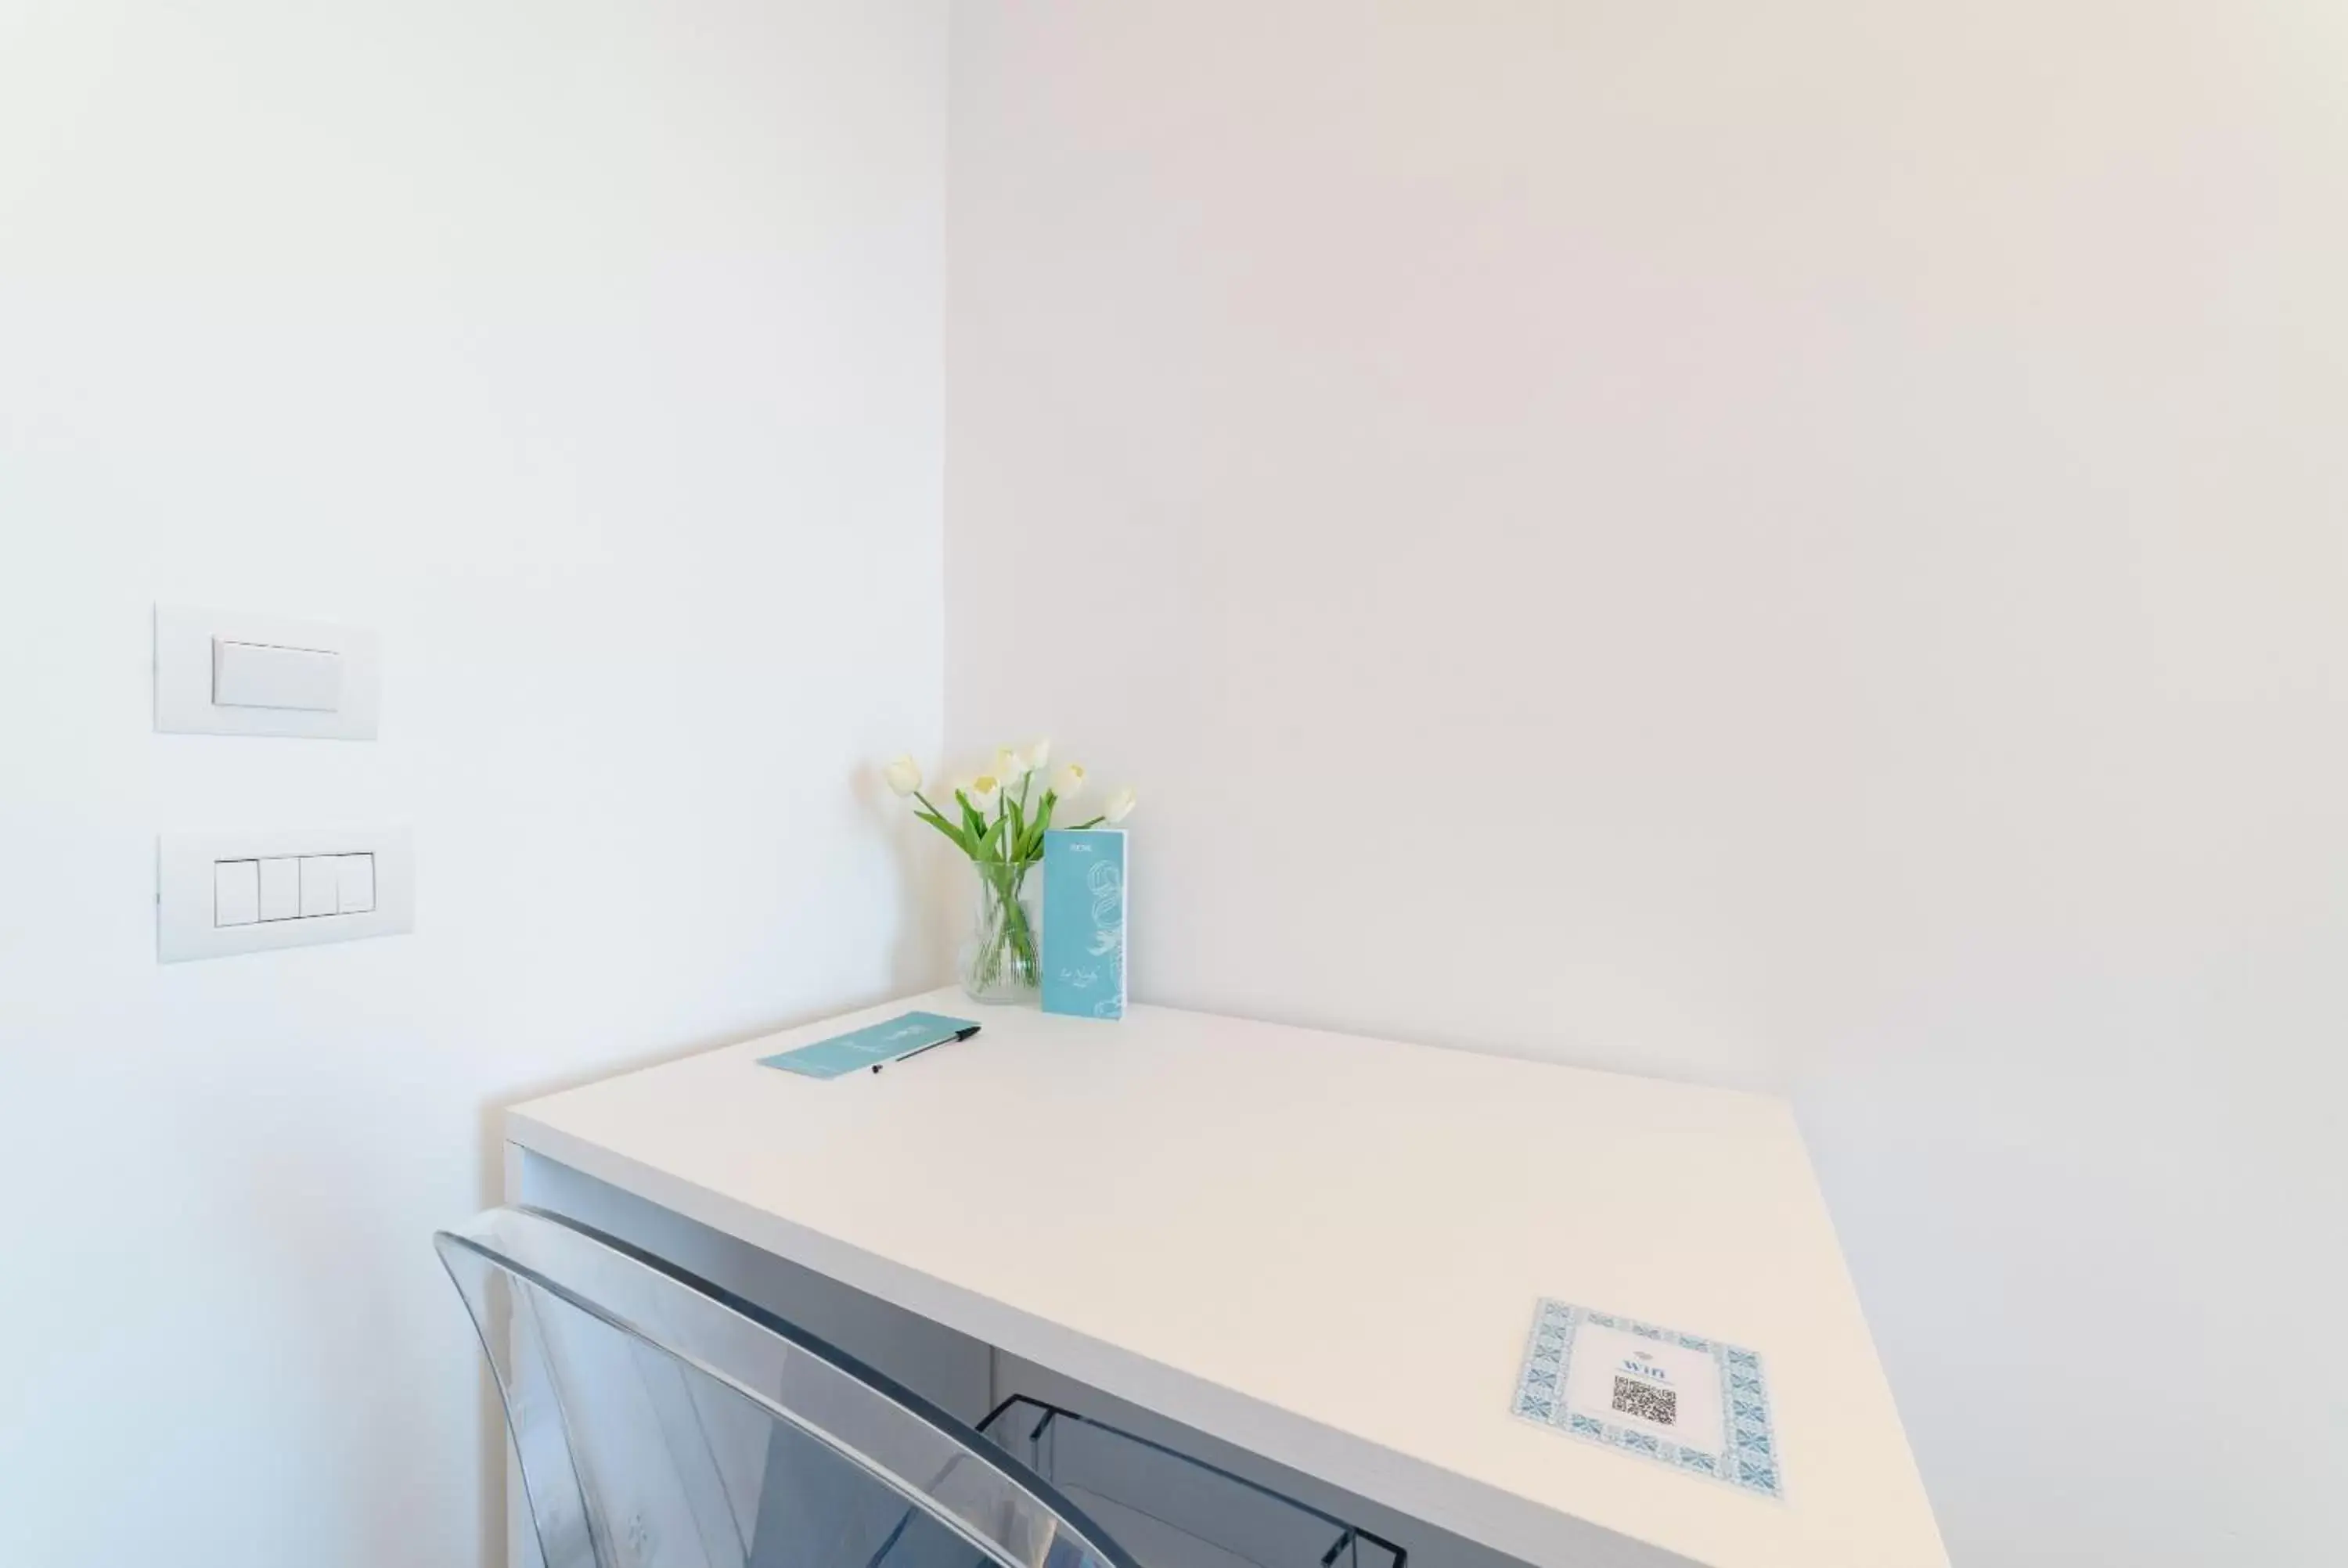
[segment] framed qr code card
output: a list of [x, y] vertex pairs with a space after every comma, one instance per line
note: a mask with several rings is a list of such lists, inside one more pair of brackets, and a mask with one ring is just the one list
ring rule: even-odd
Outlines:
[[1513, 1399], [1516, 1416], [1691, 1473], [1782, 1500], [1781, 1464], [1761, 1358], [1746, 1348], [1560, 1301], [1541, 1298]]

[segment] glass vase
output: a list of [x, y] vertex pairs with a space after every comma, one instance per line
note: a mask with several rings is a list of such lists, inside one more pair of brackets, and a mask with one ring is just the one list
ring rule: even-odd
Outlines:
[[971, 863], [976, 883], [972, 926], [958, 953], [957, 971], [963, 989], [973, 1001], [994, 1004], [1030, 1003], [1038, 998], [1040, 979], [1040, 900], [1041, 858], [1023, 861]]

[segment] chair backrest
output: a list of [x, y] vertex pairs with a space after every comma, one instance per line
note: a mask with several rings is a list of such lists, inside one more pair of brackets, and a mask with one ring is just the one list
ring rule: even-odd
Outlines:
[[525, 1208], [496, 1208], [434, 1241], [469, 1311], [498, 1383], [546, 1568], [1137, 1568], [1122, 1549], [1025, 1466], [917, 1396], [773, 1315], [616, 1240], [561, 1217]]

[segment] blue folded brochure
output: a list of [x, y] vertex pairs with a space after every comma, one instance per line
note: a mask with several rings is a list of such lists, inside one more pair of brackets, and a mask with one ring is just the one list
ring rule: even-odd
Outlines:
[[1047, 1012], [1107, 1020], [1122, 1019], [1127, 1000], [1127, 835], [1124, 829], [1048, 830], [1044, 858], [1041, 1006]]

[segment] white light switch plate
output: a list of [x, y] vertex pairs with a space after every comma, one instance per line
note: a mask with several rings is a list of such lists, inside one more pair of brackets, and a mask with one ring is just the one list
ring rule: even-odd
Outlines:
[[[409, 932], [414, 927], [414, 870], [411, 835], [405, 826], [285, 831], [268, 830], [163, 835], [158, 844], [158, 958], [166, 963]], [[255, 893], [271, 907], [247, 909], [242, 897], [249, 874], [256, 889], [263, 887], [258, 870], [221, 873], [220, 866], [322, 857], [372, 857], [364, 868], [338, 858], [322, 866], [331, 876], [314, 896], [303, 889], [301, 916], [285, 917], [272, 876], [267, 893]], [[372, 908], [340, 913], [343, 903], [372, 900]], [[224, 917], [221, 902], [223, 886], [232, 895]]]
[[155, 728], [157, 732], [371, 740], [377, 734], [379, 695], [379, 641], [371, 630], [332, 623], [183, 606], [157, 605], [154, 624]]

